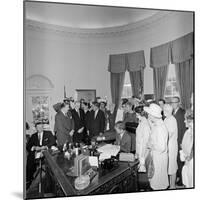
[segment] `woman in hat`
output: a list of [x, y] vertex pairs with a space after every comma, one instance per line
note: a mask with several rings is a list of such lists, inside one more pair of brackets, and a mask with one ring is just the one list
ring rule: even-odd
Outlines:
[[161, 110], [160, 106], [154, 103], [153, 103], [148, 107], [144, 107], [144, 112], [145, 110], [148, 114], [148, 118], [151, 128], [151, 132], [150, 139], [148, 145], [149, 148], [151, 152], [153, 158], [154, 168], [154, 172], [153, 177], [149, 179], [151, 188], [154, 190], [168, 189], [167, 188], [169, 184], [168, 179], [168, 150], [167, 146], [168, 138], [168, 132], [164, 123], [162, 119]]
[[183, 137], [182, 144], [181, 143], [182, 150], [180, 150], [180, 158], [183, 163], [184, 161], [184, 165], [182, 169], [182, 180], [185, 187], [189, 188], [193, 187], [193, 123], [194, 117], [193, 112], [192, 110], [188, 110], [185, 115], [185, 122], [187, 129]]
[[149, 123], [147, 119], [147, 115], [143, 109], [143, 106], [139, 106], [135, 108], [136, 116], [138, 118], [139, 122], [139, 124], [136, 130], [136, 154], [140, 162], [139, 167], [139, 172], [146, 172], [145, 163], [145, 159], [148, 153], [147, 144], [149, 139], [150, 133], [150, 127]]
[[170, 183], [170, 189], [175, 189], [176, 175], [176, 174], [178, 167], [177, 162], [178, 148], [178, 144], [177, 140], [178, 134], [177, 122], [175, 118], [172, 114], [173, 110], [172, 106], [168, 104], [166, 104], [163, 106], [164, 116], [166, 117], [164, 121], [165, 124], [168, 131], [169, 136], [168, 143], [168, 159], [169, 157], [168, 164], [168, 171]]

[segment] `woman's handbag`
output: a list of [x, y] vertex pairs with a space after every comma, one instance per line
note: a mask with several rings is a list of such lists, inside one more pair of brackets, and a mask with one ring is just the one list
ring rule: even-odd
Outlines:
[[147, 172], [147, 176], [150, 180], [152, 178], [154, 174], [154, 170], [155, 170], [153, 161], [152, 152], [150, 151], [147, 156], [145, 162]]

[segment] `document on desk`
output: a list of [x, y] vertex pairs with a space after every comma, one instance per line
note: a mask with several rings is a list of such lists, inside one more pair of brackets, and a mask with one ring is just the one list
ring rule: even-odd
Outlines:
[[116, 156], [118, 154], [120, 150], [120, 146], [117, 145], [107, 144], [97, 149], [100, 154], [99, 160], [104, 160], [110, 158], [112, 157], [110, 156]]
[[42, 152], [35, 152], [35, 159], [39, 159], [39, 158], [43, 157], [43, 156]]
[[89, 156], [89, 160], [90, 166], [93, 166], [98, 167], [98, 158], [95, 156]]

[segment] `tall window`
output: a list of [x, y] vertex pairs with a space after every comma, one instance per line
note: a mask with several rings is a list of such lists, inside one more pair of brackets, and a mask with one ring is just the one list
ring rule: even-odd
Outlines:
[[126, 71], [125, 74], [125, 78], [122, 94], [122, 98], [130, 98], [132, 95], [132, 91], [130, 79], [129, 72]]
[[175, 65], [173, 64], [169, 64], [168, 73], [167, 75], [166, 86], [164, 95], [165, 99], [168, 99], [174, 96], [176, 96], [180, 97], [180, 96], [178, 88], [177, 77], [176, 79]]

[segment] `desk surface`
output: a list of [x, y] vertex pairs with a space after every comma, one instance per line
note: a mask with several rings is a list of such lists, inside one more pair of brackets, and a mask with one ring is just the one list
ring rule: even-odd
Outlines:
[[98, 172], [97, 174], [91, 182], [89, 186], [83, 190], [80, 191], [75, 189], [74, 184], [75, 177], [71, 177], [66, 175], [69, 170], [73, 165], [73, 160], [68, 161], [70, 160], [65, 159], [63, 153], [59, 153], [55, 155], [51, 155], [50, 152], [46, 151], [45, 153], [44, 151], [44, 155], [48, 164], [57, 180], [65, 195], [65, 196], [86, 195], [90, 193], [95, 190], [102, 185], [108, 182], [114, 178], [138, 164], [138, 161], [133, 162], [129, 163], [125, 162], [119, 162], [119, 166], [115, 169], [106, 174], [102, 175]]

